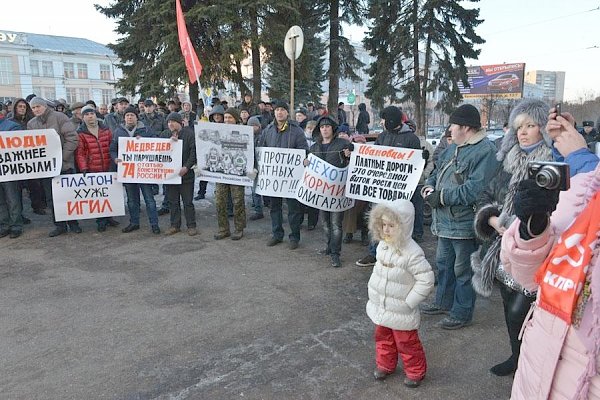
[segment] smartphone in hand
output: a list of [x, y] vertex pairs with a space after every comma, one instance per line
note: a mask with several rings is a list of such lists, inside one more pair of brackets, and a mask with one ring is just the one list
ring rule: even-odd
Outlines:
[[561, 116], [562, 108], [562, 103], [557, 103], [555, 106], [556, 117], [557, 116]]

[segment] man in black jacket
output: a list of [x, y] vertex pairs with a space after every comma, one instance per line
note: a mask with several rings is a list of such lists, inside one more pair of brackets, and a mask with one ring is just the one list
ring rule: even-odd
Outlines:
[[181, 224], [181, 210], [180, 201], [183, 200], [188, 235], [194, 236], [198, 233], [196, 227], [195, 209], [193, 203], [195, 174], [192, 168], [196, 163], [196, 152], [194, 131], [189, 127], [184, 127], [182, 116], [176, 112], [171, 112], [166, 118], [168, 129], [161, 133], [160, 138], [170, 138], [174, 141], [183, 140], [182, 165], [179, 175], [182, 177], [181, 184], [169, 185], [165, 185], [166, 191], [170, 206], [170, 216], [171, 228], [167, 231], [167, 235], [172, 235], [180, 232]]
[[[411, 128], [403, 122], [403, 115], [401, 110], [395, 106], [388, 106], [381, 112], [380, 116], [384, 121], [384, 126], [386, 130], [377, 137], [375, 144], [385, 146], [406, 148], [421, 149], [420, 141]], [[377, 243], [371, 243], [369, 246], [369, 254], [356, 262], [356, 266], [367, 267], [374, 266], [376, 261], [375, 255], [376, 253]], [[419, 200], [421, 209], [423, 200], [417, 190], [411, 199], [417, 210]]]
[[[353, 145], [347, 140], [338, 137], [338, 130], [336, 121], [330, 116], [323, 116], [318, 120], [317, 125], [313, 131], [313, 136], [317, 141], [310, 147], [309, 152], [336, 167], [343, 168], [348, 165], [351, 150], [353, 150]], [[320, 254], [331, 255], [331, 267], [341, 267], [340, 255], [341, 251], [343, 231], [342, 227], [344, 212], [337, 212], [321, 210], [324, 230], [326, 234], [326, 239], [327, 247], [319, 251]], [[306, 159], [305, 166], [308, 165]]]
[[[295, 121], [289, 120], [289, 105], [283, 101], [276, 104], [275, 113], [275, 121], [268, 126], [263, 132], [261, 142], [261, 146], [294, 149], [299, 149], [308, 150], [308, 145], [303, 130], [299, 127]], [[297, 248], [300, 240], [300, 227], [302, 224], [304, 216], [303, 210], [300, 203], [295, 198], [286, 198], [288, 209], [288, 220], [291, 232], [289, 236], [290, 242], [289, 247], [293, 250]], [[272, 237], [267, 244], [267, 246], [273, 246], [282, 242], [284, 234], [283, 226], [282, 205], [283, 198], [279, 197], [272, 197], [271, 202], [270, 211], [272, 223]]]

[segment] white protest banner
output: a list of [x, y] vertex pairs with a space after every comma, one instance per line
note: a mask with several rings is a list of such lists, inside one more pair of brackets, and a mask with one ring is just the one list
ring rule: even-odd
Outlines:
[[53, 177], [60, 174], [62, 166], [62, 148], [60, 138], [54, 129], [45, 129], [41, 130], [15, 131], [6, 131], [0, 132], [0, 182], [45, 178]]
[[258, 194], [271, 197], [295, 198], [298, 187], [304, 170], [303, 161], [306, 157], [306, 150], [265, 147], [257, 148], [258, 166], [258, 178], [256, 192]]
[[200, 180], [244, 186], [253, 186], [254, 180], [245, 175], [254, 171], [254, 135], [252, 126], [229, 124], [200, 122], [195, 126], [197, 163], [199, 172]]
[[421, 149], [411, 149], [365, 144], [355, 144], [348, 168], [349, 173], [346, 190], [346, 196], [352, 198], [376, 203], [389, 202], [399, 199], [410, 200], [417, 186], [425, 164]]
[[64, 175], [54, 177], [52, 181], [52, 187], [54, 210], [56, 221], [76, 220], [125, 215], [125, 206], [123, 184], [117, 181], [117, 173], [95, 173]]
[[311, 207], [326, 211], [339, 212], [352, 208], [354, 205], [354, 200], [346, 197], [345, 194], [346, 181], [348, 168], [339, 168], [332, 165], [310, 153], [308, 157], [309, 164], [305, 167], [302, 179], [298, 188], [296, 195], [296, 199], [302, 203]]
[[182, 167], [183, 140], [174, 141], [170, 139], [154, 138], [139, 138], [119, 137], [118, 148], [118, 157], [121, 161], [117, 167], [118, 181], [124, 183], [181, 184], [181, 178], [178, 174]]

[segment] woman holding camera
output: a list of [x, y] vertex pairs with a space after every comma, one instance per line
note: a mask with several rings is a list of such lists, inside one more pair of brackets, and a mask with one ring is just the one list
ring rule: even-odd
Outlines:
[[598, 239], [600, 235], [600, 169], [598, 161], [586, 147], [585, 139], [574, 129], [572, 117], [566, 113], [559, 117], [552, 111], [545, 131], [554, 139], [554, 146], [569, 163], [572, 171], [583, 162], [594, 170], [577, 174], [571, 178], [570, 190], [561, 192], [540, 188], [532, 178], [521, 182], [514, 197], [514, 211], [517, 218], [502, 237], [501, 259], [504, 267], [523, 288], [537, 289], [537, 297], [531, 320], [525, 322], [521, 354], [513, 385], [511, 399], [600, 399], [600, 376], [597, 371], [600, 360], [600, 263]]
[[475, 232], [483, 244], [471, 257], [471, 263], [474, 273], [472, 284], [477, 293], [486, 297], [490, 297], [495, 279], [499, 281], [504, 311], [505, 320], [508, 331], [511, 349], [511, 355], [507, 360], [492, 367], [489, 371], [498, 376], [507, 376], [516, 370], [520, 347], [519, 333], [523, 322], [531, 304], [535, 299], [535, 288], [525, 288], [516, 282], [500, 261], [500, 247], [502, 235], [515, 219], [513, 199], [519, 183], [528, 178], [528, 161], [552, 161], [552, 140], [546, 133], [545, 128], [548, 118], [549, 107], [541, 100], [523, 99], [512, 111], [509, 120], [509, 130], [503, 138], [497, 158], [503, 164], [478, 201], [479, 208], [475, 218]]

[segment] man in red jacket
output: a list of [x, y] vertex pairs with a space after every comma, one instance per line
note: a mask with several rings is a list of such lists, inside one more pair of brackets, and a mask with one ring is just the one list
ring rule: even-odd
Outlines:
[[[112, 133], [106, 126], [98, 121], [94, 107], [90, 105], [86, 105], [81, 111], [83, 122], [77, 130], [79, 137], [78, 146], [75, 153], [75, 161], [78, 169], [82, 174], [90, 173], [109, 172], [111, 167], [111, 158], [109, 150], [112, 138]], [[114, 218], [97, 218], [97, 229], [100, 233], [106, 231], [108, 225], [113, 226], [120, 225]]]

